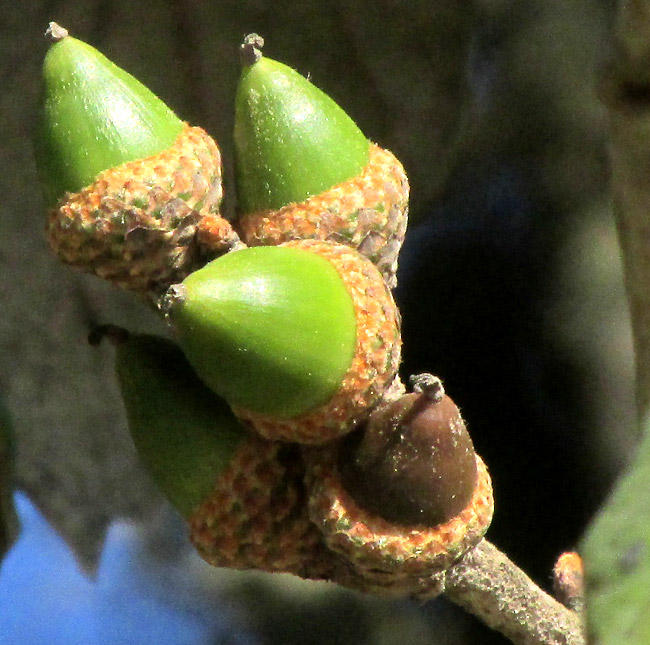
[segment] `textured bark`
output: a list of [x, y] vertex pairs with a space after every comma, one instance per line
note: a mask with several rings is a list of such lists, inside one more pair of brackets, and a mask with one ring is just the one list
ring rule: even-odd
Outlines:
[[579, 614], [566, 608], [539, 588], [503, 554], [487, 540], [483, 541], [459, 563], [447, 571], [445, 593], [449, 598], [480, 618], [489, 626], [502, 633], [517, 645], [585, 645], [585, 639]]

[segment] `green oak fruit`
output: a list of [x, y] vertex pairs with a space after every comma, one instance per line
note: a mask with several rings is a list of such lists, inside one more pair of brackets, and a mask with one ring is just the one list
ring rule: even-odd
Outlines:
[[360, 173], [369, 160], [369, 142], [349, 116], [327, 95], [293, 69], [281, 63], [262, 56], [254, 56], [250, 65], [244, 65], [235, 99], [235, 141], [238, 206], [244, 212], [279, 208], [291, 202], [300, 202]]
[[152, 91], [89, 45], [68, 35], [65, 30], [52, 22], [49, 32], [55, 41], [44, 58], [39, 117], [34, 139], [35, 156], [48, 207], [46, 230], [50, 244], [62, 261], [111, 281], [124, 288], [146, 294], [160, 292], [212, 258], [232, 247], [239, 240], [230, 226], [218, 213], [222, 196], [220, 152], [215, 142], [203, 129], [185, 124]]
[[131, 75], [116, 65], [90, 45], [70, 36], [64, 36], [55, 42], [48, 51], [43, 64], [43, 87], [42, 110], [35, 142], [40, 171], [48, 203], [53, 206], [66, 192], [77, 192], [93, 182], [100, 172], [127, 162], [155, 155], [172, 146], [185, 124], [151, 91]]
[[198, 379], [179, 347], [169, 340], [150, 335], [130, 334], [119, 328], [105, 326], [94, 333], [93, 342], [108, 334], [116, 346], [116, 369], [131, 435], [140, 458], [162, 491], [187, 521], [189, 536], [201, 557], [214, 566], [290, 573], [317, 578], [325, 576], [329, 563], [320, 534], [308, 519], [304, 486], [304, 464], [296, 447], [259, 438], [243, 428], [228, 406]]
[[262, 38], [251, 33], [242, 46], [243, 69], [236, 94], [234, 131], [238, 214], [236, 226], [243, 240], [250, 246], [279, 244], [289, 240], [309, 238], [336, 241], [357, 249], [379, 267], [390, 286], [394, 286], [397, 256], [406, 231], [409, 189], [407, 177], [401, 164], [391, 153], [370, 142], [343, 109], [313, 84], [290, 67], [261, 55]]
[[130, 432], [140, 458], [169, 501], [187, 518], [194, 508], [212, 493], [218, 475], [227, 468], [238, 447], [248, 439], [248, 434], [231, 412], [227, 404], [206, 387], [196, 375], [179, 347], [169, 340], [151, 335], [129, 334], [123, 341], [116, 343], [115, 365]]
[[220, 257], [186, 278], [182, 284], [172, 286], [160, 304], [177, 332], [178, 340], [193, 367], [206, 384], [230, 403], [237, 414], [251, 422], [266, 438], [319, 443], [349, 431], [378, 399], [395, 377], [400, 352], [399, 321], [396, 307], [379, 272], [367, 259], [345, 246], [307, 240], [274, 247], [247, 248]]

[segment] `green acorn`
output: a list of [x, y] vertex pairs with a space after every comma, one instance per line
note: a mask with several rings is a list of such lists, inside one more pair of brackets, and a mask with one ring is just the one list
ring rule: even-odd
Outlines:
[[48, 31], [54, 41], [45, 58], [40, 117], [34, 142], [36, 159], [48, 206], [47, 233], [50, 243], [60, 259], [136, 292], [161, 291], [239, 241], [229, 224], [217, 214], [222, 197], [220, 152], [215, 142], [204, 130], [184, 124], [162, 101], [137, 80], [87, 44], [69, 36], [64, 29], [52, 22]]
[[308, 479], [310, 483], [310, 517], [323, 533], [327, 547], [346, 560], [361, 579], [388, 594], [430, 596], [442, 591], [439, 575], [481, 540], [491, 521], [493, 509], [491, 482], [487, 469], [475, 451], [457, 407], [445, 393], [439, 379], [424, 374], [417, 391], [375, 408], [365, 426], [337, 444], [306, 453], [309, 462]]
[[294, 70], [281, 63], [262, 56], [259, 49], [264, 41], [254, 33], [247, 37], [242, 48], [243, 70], [237, 92], [234, 130], [237, 192], [239, 216], [237, 225], [243, 240], [249, 245], [275, 245], [289, 240], [311, 238], [339, 242], [356, 248], [379, 267], [390, 286], [394, 286], [397, 256], [407, 227], [408, 181], [401, 164], [391, 153], [369, 142], [353, 121], [333, 100]]
[[303, 480], [305, 467], [295, 446], [263, 440], [244, 429], [226, 405], [198, 379], [177, 345], [166, 339], [148, 335], [131, 334], [108, 325], [93, 334], [93, 343], [108, 333], [116, 346], [116, 369], [131, 435], [140, 458], [157, 485], [187, 521], [191, 539], [202, 557], [214, 566], [290, 572], [307, 577], [322, 577], [326, 561], [322, 538], [308, 518]]
[[275, 247], [246, 248], [218, 258], [170, 289], [160, 304], [177, 332], [180, 345], [201, 379], [231, 405], [236, 414], [268, 439], [322, 444], [350, 431], [380, 399], [396, 377], [400, 354], [399, 314], [381, 274], [370, 261], [346, 246], [304, 239]]

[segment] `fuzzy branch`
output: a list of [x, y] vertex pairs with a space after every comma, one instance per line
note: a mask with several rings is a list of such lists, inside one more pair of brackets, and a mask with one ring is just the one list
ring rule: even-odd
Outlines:
[[454, 566], [447, 571], [445, 593], [451, 600], [479, 618], [490, 627], [502, 633], [517, 645], [584, 645], [585, 641], [580, 614], [566, 608], [543, 591], [511, 561], [487, 540], [483, 540], [479, 545]]
[[650, 62], [650, 0], [629, 0], [620, 2], [617, 19], [613, 60], [607, 70], [603, 96], [609, 112], [610, 128], [610, 150], [613, 205], [623, 257], [626, 287], [629, 300], [635, 348], [637, 377], [637, 404], [640, 419], [646, 418], [650, 405], [650, 288], [650, 180]]

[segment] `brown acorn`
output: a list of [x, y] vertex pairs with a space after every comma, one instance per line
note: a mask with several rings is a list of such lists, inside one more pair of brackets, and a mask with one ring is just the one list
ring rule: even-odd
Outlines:
[[44, 60], [42, 106], [35, 142], [36, 159], [48, 206], [47, 235], [51, 246], [61, 260], [137, 293], [159, 292], [238, 243], [238, 237], [219, 213], [221, 198], [221, 157], [216, 143], [203, 129], [185, 124], [152, 92], [89, 45], [69, 36], [65, 30], [52, 22], [49, 32], [55, 40]]
[[490, 478], [484, 463], [475, 452], [458, 409], [442, 389], [439, 380], [433, 379], [424, 390], [403, 396], [376, 409], [365, 426], [335, 445], [308, 453], [310, 492], [310, 517], [323, 533], [327, 547], [349, 563], [352, 570], [369, 585], [391, 594], [424, 596], [437, 594], [442, 588], [440, 574], [482, 539], [492, 519], [493, 502]]
[[236, 178], [239, 216], [236, 225], [247, 245], [276, 245], [289, 240], [310, 238], [331, 241], [351, 246], [370, 259], [379, 268], [390, 287], [394, 287], [398, 253], [404, 238], [407, 222], [409, 186], [403, 166], [392, 153], [369, 141], [348, 115], [327, 95], [293, 69], [261, 55], [260, 48], [264, 41], [252, 33], [242, 47], [243, 70], [236, 96], [235, 127]]

